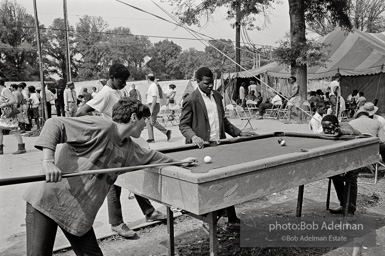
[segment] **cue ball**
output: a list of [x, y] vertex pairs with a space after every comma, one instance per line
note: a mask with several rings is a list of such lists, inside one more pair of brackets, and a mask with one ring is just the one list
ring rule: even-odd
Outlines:
[[280, 143], [281, 146], [285, 146], [286, 144], [285, 140], [282, 140]]
[[211, 158], [210, 156], [205, 156], [204, 159], [205, 164], [206, 163], [210, 163], [212, 159]]

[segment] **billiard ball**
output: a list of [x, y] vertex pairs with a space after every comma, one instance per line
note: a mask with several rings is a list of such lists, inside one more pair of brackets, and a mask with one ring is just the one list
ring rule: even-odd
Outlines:
[[212, 159], [211, 158], [210, 156], [205, 156], [204, 159], [205, 164], [206, 163], [210, 163]]
[[285, 140], [282, 140], [280, 143], [281, 146], [285, 146], [286, 144]]
[[278, 139], [278, 144], [282, 144], [281, 143], [283, 139], [281, 138]]

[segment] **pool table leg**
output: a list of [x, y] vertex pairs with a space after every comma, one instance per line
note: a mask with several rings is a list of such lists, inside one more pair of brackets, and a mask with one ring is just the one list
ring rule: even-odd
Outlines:
[[343, 212], [343, 216], [346, 217], [348, 216], [348, 208], [350, 199], [351, 181], [351, 175], [352, 171], [345, 173], [345, 184], [344, 193]]
[[302, 186], [299, 186], [298, 193], [297, 202], [296, 217], [301, 217], [302, 209], [303, 199], [304, 189], [304, 185], [300, 185]]
[[218, 254], [217, 232], [217, 213], [215, 210], [214, 212], [210, 212], [207, 216], [207, 221], [209, 225], [209, 229], [210, 233], [209, 235], [210, 241], [210, 256], [217, 256]]
[[175, 254], [174, 236], [174, 232], [173, 217], [173, 213], [170, 208], [171, 207], [167, 207], [167, 232], [169, 236], [168, 243], [168, 255], [170, 256], [174, 256]]
[[328, 185], [327, 195], [326, 204], [326, 210], [329, 210], [330, 206], [330, 200], [331, 188], [331, 184], [332, 180], [333, 179], [329, 178]]

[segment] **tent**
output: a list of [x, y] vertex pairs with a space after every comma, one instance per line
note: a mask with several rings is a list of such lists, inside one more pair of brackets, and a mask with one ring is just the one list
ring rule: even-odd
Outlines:
[[[328, 62], [325, 63], [326, 67], [320, 66], [308, 67], [308, 90], [323, 89], [328, 85], [330, 78], [338, 72], [342, 75], [341, 83], [342, 95], [345, 97], [355, 89], [364, 92], [368, 101], [379, 100], [378, 105], [381, 112], [385, 112], [385, 32], [381, 33], [366, 33], [356, 30], [351, 33], [344, 31], [340, 28], [336, 28], [334, 31], [319, 39], [318, 41], [327, 45]], [[275, 62], [274, 62], [258, 68], [231, 74], [231, 77], [244, 78], [248, 78], [254, 76], [259, 76], [263, 77], [264, 81], [275, 88], [275, 86], [282, 86], [287, 78], [291, 76], [290, 68]], [[321, 78], [325, 82], [320, 82]]]

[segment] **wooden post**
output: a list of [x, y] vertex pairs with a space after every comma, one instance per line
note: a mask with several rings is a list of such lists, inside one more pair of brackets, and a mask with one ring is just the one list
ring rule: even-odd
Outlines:
[[174, 256], [175, 254], [174, 235], [174, 225], [173, 221], [174, 221], [173, 217], [173, 213], [170, 207], [167, 207], [167, 232], [169, 236], [168, 245], [168, 255], [170, 256]]
[[44, 121], [48, 119], [47, 106], [44, 80], [43, 61], [41, 49], [40, 34], [39, 24], [37, 11], [37, 7], [36, 0], [33, 0], [34, 6], [35, 22], [37, 37], [37, 41], [39, 60], [40, 77], [41, 85], [42, 99], [43, 105], [42, 114], [43, 112], [43, 117]]
[[236, 32], [236, 48], [235, 50], [236, 60], [235, 60], [238, 65], [236, 65], [236, 72], [239, 72], [240, 70], [240, 66], [239, 66], [241, 62], [240, 53], [240, 30], [241, 26], [240, 22], [241, 20], [240, 13], [240, 9], [241, 1], [237, 0], [236, 7], [236, 22], [235, 26]]
[[68, 27], [67, 8], [67, 1], [65, 0], [63, 0], [63, 9], [64, 17], [65, 35], [65, 42], [66, 56], [66, 60], [67, 66], [66, 64], [67, 78], [67, 82], [70, 82], [72, 78], [71, 77], [71, 68], [70, 53], [69, 40]]
[[297, 202], [296, 218], [297, 217], [301, 217], [302, 213], [303, 196], [304, 190], [304, 185], [300, 185], [302, 186], [299, 186]]

